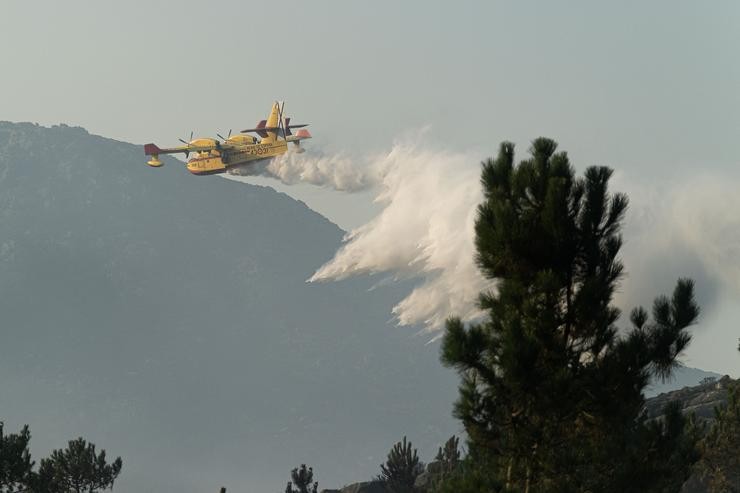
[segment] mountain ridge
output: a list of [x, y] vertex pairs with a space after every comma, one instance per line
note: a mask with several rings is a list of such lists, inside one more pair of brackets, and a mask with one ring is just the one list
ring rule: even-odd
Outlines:
[[336, 225], [285, 194], [216, 177], [192, 177], [172, 159], [161, 169], [147, 168], [141, 147], [91, 134], [79, 127], [0, 123], [0, 310], [4, 315], [3, 344], [0, 350], [0, 386], [8, 402], [2, 411], [8, 428], [28, 423], [33, 433], [32, 451], [37, 458], [80, 434], [125, 460], [117, 491], [203, 491], [225, 485], [248, 491], [282, 487], [290, 470], [304, 461], [314, 466], [320, 482], [342, 483], [356, 477], [372, 477], [393, 442], [406, 433], [428, 453], [458, 428], [450, 415], [456, 384], [454, 374], [439, 365], [436, 345], [429, 347], [411, 331], [388, 323], [390, 309], [408, 285], [371, 289], [374, 279], [308, 285], [305, 280], [337, 250], [344, 233]]
[[[450, 417], [458, 383], [455, 373], [438, 363], [437, 343], [426, 346], [414, 328], [400, 328], [388, 322], [391, 307], [406, 293], [411, 283], [376, 287], [376, 278], [352, 279], [334, 283], [308, 284], [304, 281], [338, 249], [345, 232], [302, 202], [276, 190], [215, 177], [193, 177], [174, 159], [166, 157], [164, 169], [148, 168], [140, 146], [92, 134], [78, 126], [0, 122], [0, 313], [4, 313], [0, 354], [0, 386], [5, 402], [0, 414], [10, 430], [28, 423], [33, 434], [32, 451], [37, 459], [81, 434], [114, 455], [123, 455], [124, 468], [116, 491], [210, 491], [223, 484], [230, 490], [253, 491], [283, 487], [291, 469], [304, 462], [313, 466], [321, 486], [373, 478], [391, 445], [406, 434], [419, 449], [421, 457], [432, 457], [438, 445], [462, 427]], [[667, 385], [684, 385], [710, 374], [689, 369]]]

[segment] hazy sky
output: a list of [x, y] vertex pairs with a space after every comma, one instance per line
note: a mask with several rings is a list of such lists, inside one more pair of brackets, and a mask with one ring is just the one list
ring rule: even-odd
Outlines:
[[[515, 141], [521, 155], [532, 139], [543, 134], [557, 140], [579, 170], [594, 163], [616, 167], [628, 192], [646, 190], [647, 201], [634, 200], [635, 207], [663, 207], [672, 218], [676, 208], [664, 201], [697, 182], [721, 185], [722, 196], [704, 194], [720, 202], [696, 220], [697, 229], [722, 214], [718, 237], [738, 242], [719, 254], [725, 268], [705, 269], [721, 288], [706, 312], [686, 361], [706, 369], [740, 374], [740, 357], [733, 347], [740, 330], [740, 278], [740, 233], [734, 229], [740, 222], [727, 215], [740, 179], [740, 8], [738, 1], [570, 2], [352, 2], [344, 1], [222, 2], [100, 1], [35, 2], [4, 0], [0, 14], [0, 120], [81, 125], [93, 133], [137, 143], [175, 144], [192, 130], [204, 136], [249, 127], [265, 116], [273, 99], [283, 99], [295, 122], [310, 122], [314, 140], [307, 145], [326, 151], [361, 155], [386, 151], [399, 136], [429, 125], [427, 138], [438, 146], [483, 157], [493, 154], [502, 139]], [[359, 225], [372, 215], [371, 194], [345, 195], [303, 185], [279, 188], [303, 200], [347, 229]], [[695, 228], [679, 238], [702, 236]], [[676, 245], [666, 242], [668, 257]]]

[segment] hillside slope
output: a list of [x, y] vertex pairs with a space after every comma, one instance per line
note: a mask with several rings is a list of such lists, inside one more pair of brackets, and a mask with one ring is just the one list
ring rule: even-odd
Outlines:
[[231, 492], [282, 490], [291, 468], [305, 462], [312, 465], [322, 486], [372, 478], [393, 442], [406, 434], [427, 458], [458, 426], [450, 416], [457, 385], [454, 373], [438, 364], [438, 347], [388, 321], [390, 307], [402, 296], [398, 286], [370, 290], [373, 279], [314, 285], [304, 280], [336, 251], [343, 233], [335, 225], [284, 194], [215, 177], [193, 177], [170, 159], [162, 170], [147, 168], [141, 147], [88, 134], [84, 129], [64, 126], [49, 128], [0, 122], [0, 312], [2, 316], [0, 347], [0, 415], [9, 430], [28, 422], [32, 432], [32, 450], [36, 459], [80, 434], [125, 460], [117, 492], [205, 492], [225, 484]]

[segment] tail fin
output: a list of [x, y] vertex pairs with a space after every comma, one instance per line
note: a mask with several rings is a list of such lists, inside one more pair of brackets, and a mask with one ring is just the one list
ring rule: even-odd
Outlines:
[[275, 142], [277, 138], [277, 129], [279, 126], [279, 119], [281, 110], [279, 102], [275, 101], [273, 104], [271, 112], [267, 120], [265, 127], [268, 128], [267, 132], [267, 136], [262, 138], [261, 143], [264, 144]]
[[[303, 128], [309, 124], [290, 124], [291, 118], [282, 116], [283, 108], [283, 103], [277, 101], [273, 103], [271, 112], [267, 120], [261, 120], [255, 128], [241, 130], [241, 133], [248, 133], [255, 132], [262, 138], [260, 143], [265, 144], [274, 142], [281, 138], [288, 140], [288, 138], [293, 136], [291, 129]], [[302, 137], [306, 139], [311, 137]]]
[[144, 149], [145, 155], [156, 155], [160, 154], [161, 150], [156, 144], [150, 143], [149, 144], [145, 144]]

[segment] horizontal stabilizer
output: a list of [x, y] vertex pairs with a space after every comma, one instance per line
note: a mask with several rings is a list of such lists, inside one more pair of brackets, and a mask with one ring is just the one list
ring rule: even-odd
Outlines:
[[284, 135], [282, 136], [288, 136], [292, 135], [291, 129], [300, 128], [302, 128], [308, 126], [308, 124], [290, 124], [291, 117], [285, 117], [284, 120]]
[[[254, 128], [241, 130], [240, 133], [250, 133], [254, 132], [259, 134], [259, 135], [264, 137], [268, 131], [276, 132], [281, 129], [278, 127], [271, 127], [259, 126]], [[286, 129], [302, 128], [307, 126], [310, 124], [298, 124], [296, 125], [290, 125], [286, 126]], [[264, 133], [265, 135], [261, 135]]]
[[275, 132], [279, 130], [279, 128], [277, 127], [258, 127], [256, 128], [241, 130], [240, 133], [248, 133], [255, 132], [261, 135], [263, 133], [267, 133], [265, 132], [271, 131]]
[[269, 137], [266, 131], [264, 130], [266, 126], [267, 120], [261, 120], [257, 125], [256, 129], [263, 129], [261, 130], [257, 130], [258, 135], [263, 138]]

